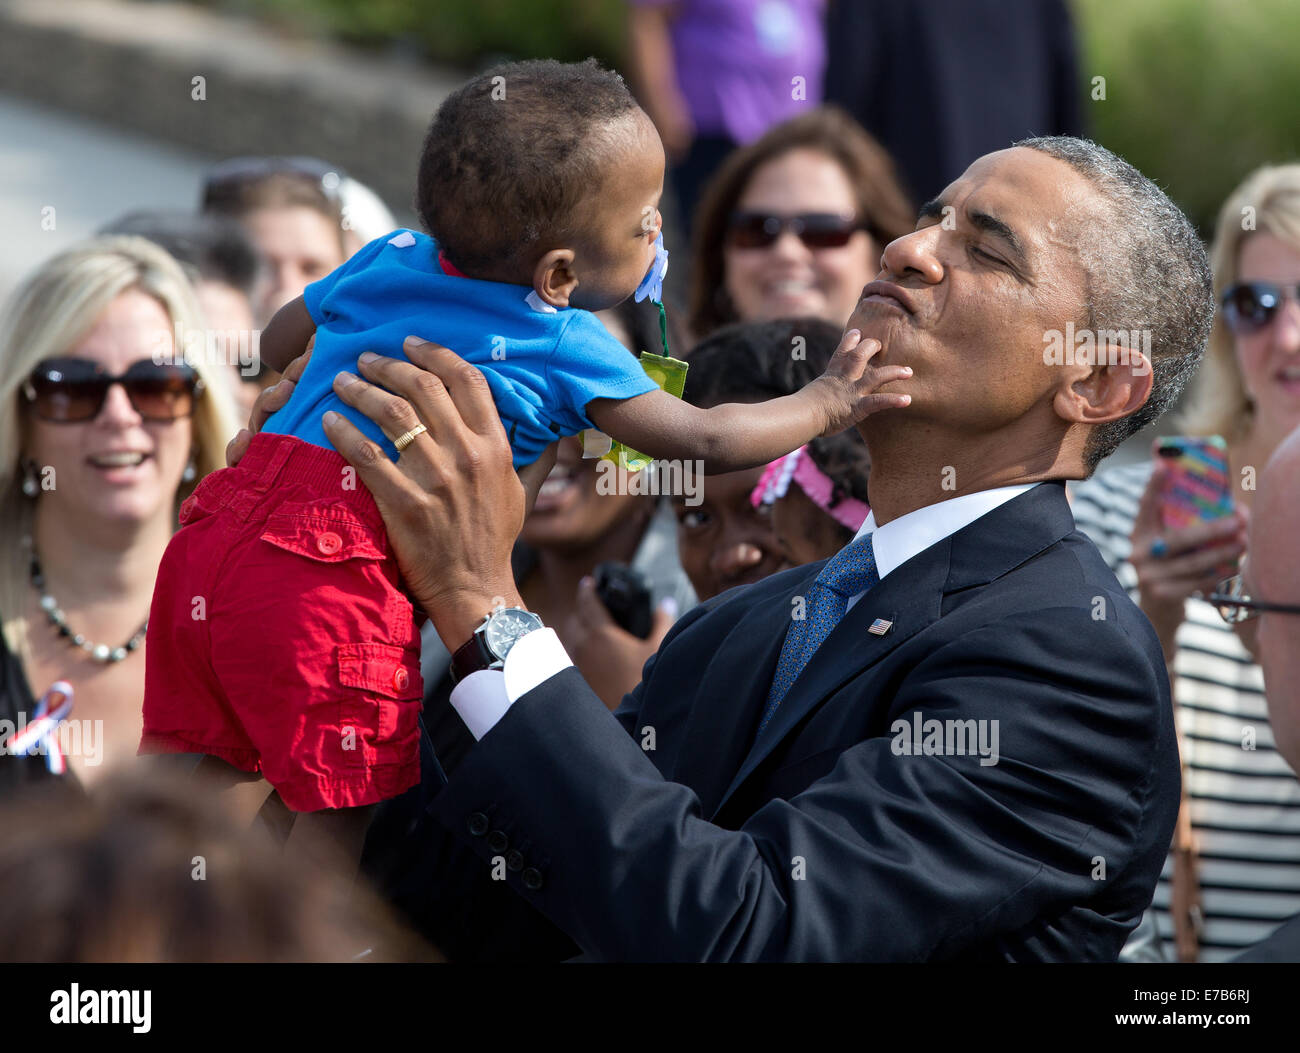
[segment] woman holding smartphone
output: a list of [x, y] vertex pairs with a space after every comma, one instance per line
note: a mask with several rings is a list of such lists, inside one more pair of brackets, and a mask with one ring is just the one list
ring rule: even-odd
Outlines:
[[[198, 355], [188, 359], [176, 341], [204, 330], [200, 308], [182, 270], [162, 249], [138, 237], [96, 239], [50, 259], [27, 278], [0, 313], [0, 460], [0, 618], [0, 737], [33, 720], [39, 698], [59, 679], [72, 685], [75, 698], [68, 718], [66, 773], [84, 784], [135, 755], [140, 736], [144, 677], [144, 636], [158, 564], [176, 526], [178, 505], [204, 474], [224, 464], [224, 445], [237, 427], [224, 379]], [[13, 756], [7, 748], [0, 758], [0, 791], [50, 774], [46, 754]]]
[[1300, 785], [1272, 745], [1260, 671], [1249, 653], [1249, 622], [1233, 629], [1205, 599], [1218, 591], [1223, 566], [1241, 558], [1255, 481], [1275, 448], [1300, 422], [1300, 164], [1256, 170], [1226, 201], [1219, 216], [1212, 259], [1220, 308], [1188, 409], [1175, 428], [1189, 436], [1221, 435], [1227, 442], [1229, 487], [1236, 510], [1233, 515], [1168, 530], [1161, 510], [1168, 469], [1152, 462], [1104, 471], [1071, 489], [1076, 524], [1091, 537], [1156, 628], [1166, 655], [1178, 714], [1184, 767], [1184, 802], [1174, 843], [1148, 919], [1159, 937], [1139, 949], [1132, 940], [1125, 954], [1186, 961], [1223, 961], [1264, 936], [1300, 908]]

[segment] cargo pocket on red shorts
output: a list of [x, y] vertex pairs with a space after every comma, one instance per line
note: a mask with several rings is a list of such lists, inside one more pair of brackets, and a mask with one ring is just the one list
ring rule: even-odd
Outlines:
[[[418, 755], [418, 717], [423, 695], [419, 648], [377, 643], [341, 644], [337, 650], [337, 667], [340, 686], [339, 722], [344, 735], [344, 755], [349, 767], [397, 765], [410, 764]], [[350, 737], [354, 748], [347, 749]]]
[[345, 506], [308, 502], [282, 506], [267, 518], [262, 538], [272, 544], [318, 562], [337, 563], [353, 559], [383, 560], [389, 556], [382, 535]]
[[[375, 640], [392, 639], [405, 619], [410, 641], [335, 644], [333, 668], [326, 672], [328, 687], [316, 725], [333, 727], [330, 736], [337, 734], [338, 746], [322, 741], [320, 754], [326, 771], [337, 767], [349, 781], [374, 768], [417, 763], [419, 748], [417, 717], [422, 700], [419, 635], [413, 629], [410, 602], [402, 595], [395, 567], [385, 565], [390, 555], [382, 528], [369, 523], [345, 504], [315, 500], [283, 504], [267, 518], [260, 539], [315, 565], [309, 583], [336, 578], [344, 582], [339, 602], [345, 602], [350, 587], [368, 591], [367, 610]], [[338, 564], [372, 564], [350, 575]]]

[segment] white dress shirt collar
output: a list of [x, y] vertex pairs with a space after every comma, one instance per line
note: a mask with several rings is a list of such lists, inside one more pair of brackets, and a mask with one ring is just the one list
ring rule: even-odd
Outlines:
[[997, 488], [952, 498], [916, 509], [880, 527], [876, 525], [874, 512], [870, 512], [855, 538], [871, 535], [877, 571], [881, 579], [909, 559], [1038, 484], [1030, 483]]

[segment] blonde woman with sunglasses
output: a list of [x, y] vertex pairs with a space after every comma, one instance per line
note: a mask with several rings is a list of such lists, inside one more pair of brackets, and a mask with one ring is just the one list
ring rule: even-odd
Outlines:
[[[176, 525], [178, 505], [203, 475], [224, 464], [224, 446], [237, 426], [225, 374], [189, 348], [206, 348], [201, 310], [181, 269], [163, 250], [138, 237], [109, 237], [90, 241], [44, 262], [15, 292], [0, 313], [0, 475], [0, 618], [0, 737], [7, 741], [0, 763], [0, 792], [58, 769], [53, 755], [62, 755], [67, 776], [85, 784], [134, 756], [141, 732], [145, 630], [157, 568]], [[14, 732], [31, 723], [42, 695], [58, 680], [73, 686], [73, 707], [55, 736], [42, 738], [36, 751], [19, 756], [8, 748]]]

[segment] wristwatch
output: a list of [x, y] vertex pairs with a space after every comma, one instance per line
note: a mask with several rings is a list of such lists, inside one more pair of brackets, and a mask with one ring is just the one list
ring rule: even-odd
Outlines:
[[508, 652], [522, 636], [545, 627], [539, 615], [521, 608], [503, 607], [492, 611], [476, 629], [470, 639], [452, 655], [450, 670], [454, 684], [458, 683], [472, 673], [484, 669], [501, 669]]

